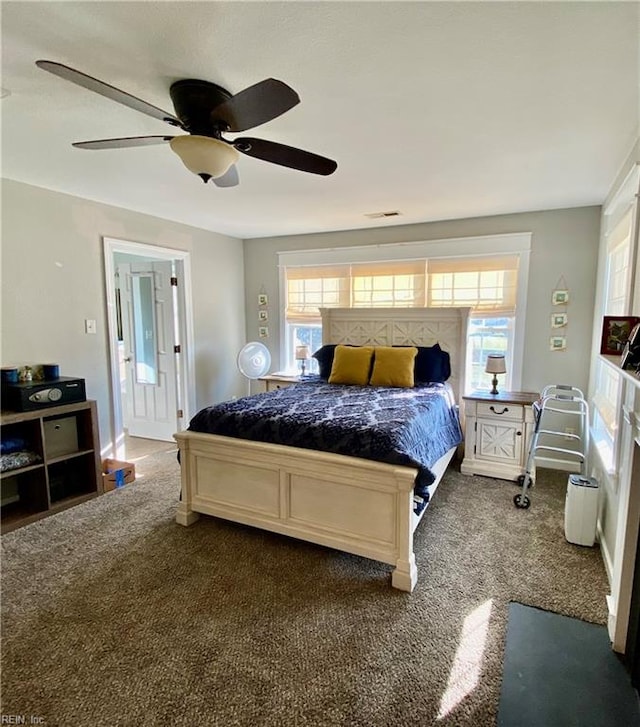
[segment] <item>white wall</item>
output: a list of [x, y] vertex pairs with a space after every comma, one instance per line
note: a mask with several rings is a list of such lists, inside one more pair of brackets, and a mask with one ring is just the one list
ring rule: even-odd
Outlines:
[[[197, 408], [243, 393], [246, 385], [236, 369], [235, 357], [245, 338], [243, 248], [241, 240], [8, 180], [2, 180], [2, 311], [1, 363], [5, 365], [52, 362], [60, 363], [62, 375], [86, 378], [88, 398], [97, 400], [102, 448], [109, 446], [112, 421], [106, 303], [104, 284], [102, 236], [186, 250], [191, 254], [196, 372], [195, 395]], [[97, 320], [97, 335], [84, 334], [84, 321], [88, 318]]]
[[[196, 403], [199, 407], [246, 392], [246, 382], [238, 375], [234, 358], [242, 344], [258, 337], [257, 295], [263, 288], [270, 297], [269, 339], [274, 371], [279, 367], [278, 284], [277, 251], [434, 239], [527, 231], [533, 232], [526, 320], [526, 341], [522, 388], [534, 391], [555, 380], [587, 386], [599, 228], [600, 207], [549, 211], [353, 231], [241, 241], [229, 237], [3, 179], [2, 184], [2, 365], [29, 363], [59, 362], [62, 374], [86, 378], [89, 397], [98, 401], [102, 447], [107, 446], [112, 423], [102, 253], [102, 235], [191, 251], [196, 351]], [[551, 292], [562, 274], [571, 292], [567, 352], [550, 352], [548, 345]], [[97, 336], [83, 333], [85, 317], [98, 320]]]
[[[600, 216], [600, 206], [546, 211], [352, 231], [248, 240], [244, 241], [247, 326], [248, 340], [258, 336], [257, 296], [263, 287], [269, 296], [269, 339], [261, 339], [269, 346], [273, 361], [272, 370], [280, 366], [280, 335], [278, 320], [280, 309], [277, 253], [281, 251], [479, 236], [497, 233], [532, 232], [526, 317], [526, 336], [522, 383], [522, 390], [540, 391], [544, 385], [551, 383], [567, 383], [586, 389], [588, 381]], [[565, 352], [553, 352], [549, 350], [551, 303], [551, 294], [562, 275], [570, 292], [570, 303], [567, 307], [569, 322], [566, 332], [568, 346]]]

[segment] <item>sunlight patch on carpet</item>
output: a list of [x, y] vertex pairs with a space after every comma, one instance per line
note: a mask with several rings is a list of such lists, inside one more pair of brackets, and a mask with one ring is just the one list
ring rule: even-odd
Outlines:
[[483, 658], [487, 640], [493, 601], [489, 599], [475, 609], [466, 617], [463, 625], [459, 644], [455, 655], [446, 690], [442, 697], [438, 714], [438, 720], [442, 719], [455, 709], [478, 685], [482, 668]]

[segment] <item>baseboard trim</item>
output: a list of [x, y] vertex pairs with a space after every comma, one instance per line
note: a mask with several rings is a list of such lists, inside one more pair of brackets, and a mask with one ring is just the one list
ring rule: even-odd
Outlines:
[[615, 600], [612, 594], [608, 594], [606, 597], [607, 608], [608, 612], [607, 629], [610, 641], [614, 643], [615, 630], [616, 616], [616, 607]]
[[600, 520], [598, 520], [597, 527], [597, 537], [600, 545], [600, 549], [610, 588], [613, 580], [613, 559], [608, 547], [606, 540], [604, 537]]

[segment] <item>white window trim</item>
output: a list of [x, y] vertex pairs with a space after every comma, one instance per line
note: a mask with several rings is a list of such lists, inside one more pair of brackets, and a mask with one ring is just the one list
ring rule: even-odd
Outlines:
[[521, 232], [482, 236], [343, 247], [285, 251], [278, 251], [280, 316], [280, 355], [283, 362], [286, 356], [286, 321], [285, 317], [286, 291], [285, 268], [294, 266], [366, 263], [426, 258], [469, 257], [500, 254], [519, 254], [518, 282], [513, 350], [510, 354], [512, 368], [511, 383], [513, 390], [521, 390], [526, 322], [526, 307], [532, 232]]
[[618, 188], [605, 203], [603, 210], [602, 232], [598, 265], [599, 270], [604, 270], [604, 275], [600, 277], [595, 306], [593, 346], [594, 352], [590, 374], [589, 399], [591, 409], [590, 426], [590, 440], [597, 441], [599, 433], [595, 423], [596, 413], [602, 419], [598, 406], [596, 394], [598, 383], [598, 374], [602, 367], [611, 367], [621, 379], [616, 402], [611, 402], [615, 407], [617, 414], [617, 428], [613, 433], [607, 432], [607, 437], [611, 442], [611, 458], [603, 459], [601, 451], [596, 447], [591, 448], [607, 477], [609, 485], [614, 494], [618, 493], [623, 412], [623, 389], [622, 380], [627, 374], [619, 369], [618, 360], [614, 361], [602, 354], [598, 354], [602, 316], [606, 314], [609, 298], [610, 256], [615, 247], [610, 246], [610, 237], [631, 207], [633, 211], [630, 225], [629, 252], [629, 268], [624, 315], [640, 309], [640, 282], [638, 275], [636, 262], [640, 243], [640, 208], [636, 201], [640, 194], [640, 162], [635, 162]]
[[[629, 171], [620, 186], [611, 199], [606, 202], [604, 208], [604, 235], [605, 239], [604, 252], [606, 260], [606, 277], [604, 282], [602, 306], [606, 302], [609, 267], [609, 258], [608, 239], [624, 216], [628, 213], [630, 207], [633, 207], [634, 211], [631, 221], [631, 225], [629, 257], [630, 273], [628, 285], [627, 313], [622, 315], [629, 314], [631, 310], [636, 310], [640, 303], [640, 286], [635, 262], [637, 258], [640, 233], [640, 210], [635, 198], [639, 196], [640, 172], [640, 162], [636, 162]], [[601, 315], [607, 315], [603, 311]]]

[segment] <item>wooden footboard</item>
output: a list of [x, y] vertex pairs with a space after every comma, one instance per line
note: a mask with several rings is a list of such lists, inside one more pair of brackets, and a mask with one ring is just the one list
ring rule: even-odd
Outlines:
[[[401, 590], [412, 591], [417, 581], [417, 571], [413, 549], [413, 531], [418, 522], [413, 513], [413, 486], [417, 470], [346, 456], [194, 432], [183, 432], [175, 435], [180, 451], [182, 479], [182, 498], [176, 514], [177, 522], [186, 526], [191, 524], [203, 513], [290, 536], [394, 565], [392, 585]], [[439, 470], [444, 471], [454, 449], [439, 461]]]

